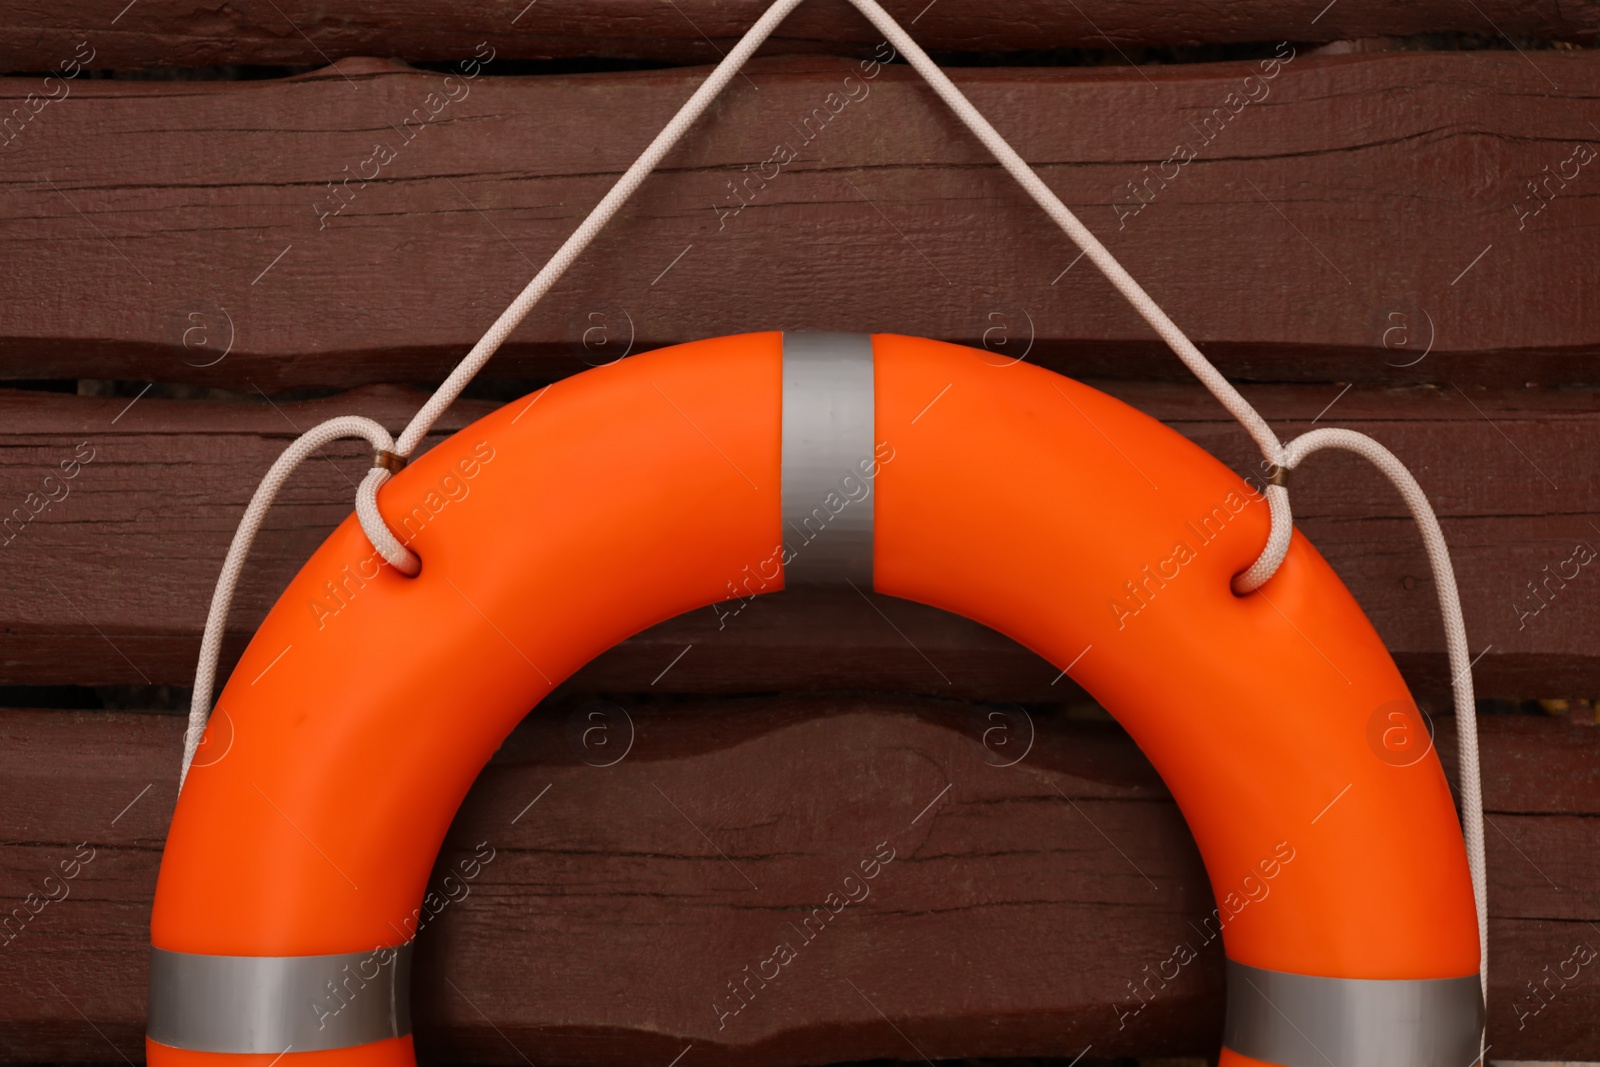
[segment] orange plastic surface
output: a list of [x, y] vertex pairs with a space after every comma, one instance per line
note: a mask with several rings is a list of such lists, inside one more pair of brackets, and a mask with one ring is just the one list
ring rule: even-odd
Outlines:
[[1270, 524], [1265, 501], [1218, 461], [1159, 422], [1096, 390], [1027, 364], [996, 367], [968, 349], [918, 339], [879, 335], [875, 346], [878, 436], [893, 442], [897, 455], [878, 478], [875, 588], [964, 615], [1002, 631], [1062, 667], [1112, 712], [1148, 756], [1184, 813], [1206, 863], [1216, 901], [1234, 914], [1223, 932], [1229, 957], [1251, 966], [1332, 977], [1427, 978], [1476, 974], [1479, 944], [1464, 845], [1445, 777], [1435, 753], [1406, 765], [1380, 743], [1392, 708], [1415, 708], [1397, 669], [1363, 612], [1323, 559], [1298, 532], [1280, 571], [1257, 594], [1235, 597], [1229, 582], [1260, 554]]
[[[380, 491], [383, 515], [424, 561], [415, 580], [381, 566], [352, 516], [316, 552], [259, 629], [223, 692], [171, 825], [152, 918], [152, 943], [173, 951], [247, 955], [329, 954], [408, 940], [435, 855], [460, 801], [499, 742], [551, 688], [615, 642], [671, 616], [783, 580], [768, 567], [780, 542], [781, 334], [763, 332], [650, 352], [569, 378], [484, 418], [417, 459]], [[1373, 725], [1411, 697], [1369, 622], [1323, 559], [1297, 533], [1281, 572], [1257, 595], [1234, 597], [1228, 582], [1260, 552], [1268, 527], [1266, 505], [1235, 475], [1183, 437], [1105, 394], [1025, 363], [997, 366], [969, 348], [876, 334], [877, 437], [882, 443], [875, 490], [876, 589], [967, 615], [1015, 638], [1070, 673], [1116, 715], [1156, 766], [1188, 819], [1209, 870], [1228, 956], [1252, 966], [1341, 977], [1429, 979], [1477, 972], [1477, 933], [1462, 838], [1437, 756], [1399, 762], [1373, 745]], [[352, 1067], [410, 1063], [410, 1041], [284, 1058], [333, 1057]], [[149, 1046], [157, 1067], [202, 1067], [196, 1058], [239, 1059]]]
[[168, 1046], [146, 1038], [147, 1064], [161, 1063], [167, 1067], [218, 1067], [221, 1063], [234, 1067], [270, 1067], [282, 1057], [284, 1062], [291, 1062], [297, 1067], [416, 1067], [412, 1036], [408, 1035], [350, 1048], [307, 1052], [230, 1054], [199, 1052]]

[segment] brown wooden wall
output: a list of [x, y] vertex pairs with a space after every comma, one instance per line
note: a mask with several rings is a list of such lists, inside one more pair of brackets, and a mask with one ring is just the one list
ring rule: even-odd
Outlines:
[[[140, 0], [138, 19], [73, 0], [64, 6], [41, 0], [4, 0], [0, 19], [9, 31], [0, 52], [0, 70], [45, 70], [44, 58], [72, 48], [91, 29], [105, 40], [106, 62], [116, 68], [234, 64], [322, 64], [347, 56], [400, 56], [415, 60], [453, 61], [470, 54], [477, 42], [491, 37], [507, 56], [522, 59], [604, 57], [673, 63], [716, 62], [766, 7], [757, 0], [680, 0], [674, 6], [627, 0], [604, 5], [543, 5], [514, 0], [485, 5], [449, 5], [436, 0], [402, 0], [386, 4], [295, 0], [237, 0], [210, 10], [181, 0]], [[1506, 35], [1592, 43], [1600, 28], [1600, 6], [1592, 0], [1476, 0], [1466, 5], [1430, 0], [1401, 5], [1380, 0], [1238, 0], [1221, 7], [1148, 1], [1082, 0], [1065, 6], [1043, 0], [1020, 0], [1002, 7], [977, 0], [917, 0], [883, 5], [930, 50], [958, 53], [1023, 53], [1054, 49], [1226, 44], [1285, 40], [1325, 42], [1424, 34]], [[881, 39], [866, 20], [841, 0], [817, 0], [798, 9], [771, 38], [774, 52], [850, 54]]]
[[[926, 699], [855, 696], [608, 701], [572, 696], [529, 718], [491, 763], [457, 819], [434, 879], [438, 913], [421, 934], [413, 1003], [424, 1056], [489, 1063], [663, 1064], [691, 1043], [698, 1063], [794, 1065], [849, 1058], [951, 1057], [1071, 1056], [1091, 1044], [1099, 1056], [1200, 1054], [1219, 1042], [1223, 988], [1221, 946], [1196, 932], [1214, 906], [1193, 840], [1150, 766], [1113, 722], [1069, 711], [1033, 712]], [[0, 1052], [8, 1060], [112, 1061], [141, 1049], [148, 919], [182, 725], [174, 716], [17, 710], [0, 715], [0, 804], [25, 839], [0, 850], [6, 884], [29, 888], [87, 838], [93, 855], [63, 901], [48, 906], [5, 948], [0, 983], [8, 1017]], [[1591, 712], [1585, 724], [1552, 718], [1489, 717], [1482, 723], [1491, 905], [1490, 1035], [1500, 1059], [1576, 1058], [1593, 1054], [1600, 984], [1579, 980], [1536, 999], [1531, 991], [1580, 944], [1595, 946], [1600, 876], [1593, 826], [1600, 813], [1600, 737]], [[893, 856], [858, 904], [847, 907], [769, 987], [731, 1018], [726, 983], [764, 956], [835, 882], [886, 843]], [[1200, 957], [1142, 1010], [1128, 988], [1182, 942]], [[1435, 741], [1453, 774], [1455, 730], [1441, 720]], [[459, 879], [461, 859], [492, 854], [474, 880]], [[606, 726], [585, 748], [574, 723]]]
[[[228, 540], [259, 475], [296, 432], [336, 413], [370, 414], [396, 431], [763, 7], [753, 2], [456, 5], [145, 0], [127, 6], [0, 0], [0, 897], [19, 907], [61, 859], [88, 855], [67, 899], [49, 904], [0, 946], [0, 1062], [139, 1061], [149, 917], [203, 614]], [[1559, 711], [1483, 717], [1491, 918], [1490, 1039], [1496, 1060], [1600, 1059], [1600, 979], [1587, 975], [1538, 1000], [1530, 987], [1600, 936], [1600, 577], [1570, 562], [1600, 539], [1600, 52], [1600, 2], [1150, 4], [919, 1], [889, 5], [1019, 151], [1285, 436], [1328, 424], [1371, 432], [1411, 466], [1439, 512], [1455, 561], [1485, 711]], [[594, 661], [513, 735], [468, 797], [435, 874], [486, 842], [494, 857], [421, 936], [414, 1001], [422, 1056], [455, 1063], [803, 1065], [875, 1058], [1211, 1056], [1221, 1030], [1221, 955], [1215, 945], [1136, 1016], [1127, 989], [1214, 907], [1192, 840], [1155, 774], [1121, 730], [1044, 660], [977, 624], [904, 602], [811, 592], [760, 599], [726, 630], [708, 610], [647, 630]], [[539, 384], [647, 348], [747, 329], [816, 328], [912, 333], [970, 344], [1083, 378], [1167, 422], [1243, 473], [1257, 462], [1250, 441], [902, 64], [861, 71], [880, 39], [844, 2], [809, 0], [514, 336], [439, 428], [446, 433]], [[1322, 454], [1295, 475], [1295, 518], [1364, 605], [1438, 729], [1439, 753], [1454, 776], [1454, 738], [1437, 598], [1414, 526], [1386, 481], [1352, 457]], [[366, 458], [350, 443], [301, 468], [263, 532], [229, 623], [225, 669], [307, 553], [347, 511]], [[712, 1002], [798, 908], [882, 841], [894, 850], [873, 890], [749, 1007], [721, 1020]], [[599, 709], [609, 730], [586, 749], [571, 723]]]

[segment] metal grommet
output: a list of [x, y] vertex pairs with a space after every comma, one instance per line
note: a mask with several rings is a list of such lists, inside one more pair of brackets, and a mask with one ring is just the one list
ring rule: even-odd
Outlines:
[[1279, 465], [1273, 465], [1268, 474], [1266, 480], [1267, 484], [1283, 487], [1287, 487], [1290, 468]]
[[386, 469], [393, 473], [398, 473], [405, 467], [408, 461], [406, 457], [394, 452], [385, 450], [377, 450], [373, 457], [373, 467]]

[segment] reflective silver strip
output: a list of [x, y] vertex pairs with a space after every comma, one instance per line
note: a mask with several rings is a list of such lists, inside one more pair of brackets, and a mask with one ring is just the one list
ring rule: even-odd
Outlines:
[[871, 337], [865, 334], [784, 332], [783, 339], [782, 494], [786, 586], [851, 582], [870, 590], [873, 576], [873, 485], [877, 470], [874, 458], [875, 401]]
[[1265, 970], [1228, 960], [1225, 1046], [1242, 1055], [1284, 1067], [1470, 1067], [1478, 1059], [1485, 1012], [1478, 975], [1444, 979], [1386, 980], [1328, 978]]
[[412, 946], [319, 956], [261, 957], [201, 955], [151, 948], [148, 1037], [162, 1044], [183, 1049], [224, 1053], [272, 1053], [326, 1050], [357, 1046], [410, 1033], [409, 978]]

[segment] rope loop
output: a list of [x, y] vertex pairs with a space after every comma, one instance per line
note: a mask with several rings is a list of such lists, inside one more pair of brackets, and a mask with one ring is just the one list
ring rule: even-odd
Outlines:
[[[211, 701], [224, 627], [241, 572], [263, 521], [289, 476], [304, 460], [330, 442], [351, 437], [363, 438], [377, 451], [393, 451], [395, 444], [387, 429], [372, 419], [355, 416], [338, 416], [313, 427], [294, 440], [275, 461], [255, 491], [236, 530], [215, 587], [203, 635], [188, 720], [180, 778], [180, 789], [202, 738], [211, 710]], [[371, 485], [368, 508], [361, 521], [370, 540], [379, 533], [405, 556], [415, 560], [394, 537], [376, 512], [375, 488], [388, 478], [389, 471], [376, 467], [362, 483], [362, 491]], [[358, 491], [358, 513], [362, 511], [363, 497]]]
[[381, 466], [373, 466], [357, 488], [356, 511], [360, 525], [368, 540], [387, 563], [406, 576], [413, 577], [420, 573], [421, 560], [405, 546], [388, 527], [377, 508], [376, 491], [394, 475], [392, 469]]
[[1261, 587], [1276, 573], [1286, 555], [1292, 537], [1293, 519], [1287, 486], [1288, 456], [1286, 449], [1274, 438], [1269, 447], [1263, 446], [1263, 465], [1267, 472], [1265, 494], [1270, 516], [1269, 535], [1261, 552], [1249, 568], [1234, 577], [1231, 587], [1236, 595], [1243, 596]]
[[1446, 540], [1431, 503], [1411, 472], [1390, 450], [1368, 435], [1344, 428], [1318, 428], [1291, 440], [1284, 449], [1284, 466], [1293, 469], [1315, 452], [1332, 447], [1363, 456], [1389, 479], [1404, 500], [1421, 534], [1432, 572], [1445, 631], [1458, 735], [1460, 794], [1464, 838], [1475, 899], [1480, 942], [1480, 980], [1486, 999], [1488, 954], [1487, 925], [1487, 886], [1483, 807], [1472, 663], [1456, 579]]

